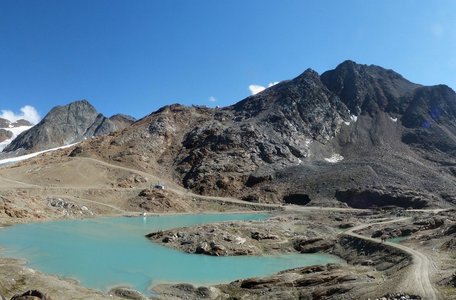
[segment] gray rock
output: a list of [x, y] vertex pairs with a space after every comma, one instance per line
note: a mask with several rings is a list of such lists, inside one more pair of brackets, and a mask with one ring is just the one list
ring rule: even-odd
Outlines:
[[211, 242], [210, 245], [211, 249], [210, 254], [216, 256], [222, 256], [226, 255], [226, 249], [223, 245], [217, 244], [213, 242]]
[[109, 294], [125, 299], [136, 300], [144, 300], [149, 299], [143, 295], [139, 292], [135, 290], [128, 288], [120, 287], [116, 287], [118, 288], [114, 288], [109, 291]]
[[201, 243], [196, 247], [195, 252], [197, 254], [204, 254], [209, 252], [211, 248], [210, 248], [208, 243], [206, 242], [202, 242], [204, 243]]

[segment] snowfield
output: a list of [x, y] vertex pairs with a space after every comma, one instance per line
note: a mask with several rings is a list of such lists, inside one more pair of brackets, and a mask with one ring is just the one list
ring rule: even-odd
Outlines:
[[12, 138], [6, 140], [0, 143], [0, 152], [16, 138], [19, 134], [28, 130], [34, 126], [27, 126], [11, 127], [11, 125], [10, 124], [9, 128], [4, 128], [4, 129], [13, 133], [13, 134]]
[[37, 156], [41, 154], [62, 149], [69, 148], [79, 143], [75, 143], [69, 145], [58, 147], [41, 151], [29, 154], [16, 157], [8, 158], [0, 160], [0, 166], [6, 164], [13, 163], [29, 159]]

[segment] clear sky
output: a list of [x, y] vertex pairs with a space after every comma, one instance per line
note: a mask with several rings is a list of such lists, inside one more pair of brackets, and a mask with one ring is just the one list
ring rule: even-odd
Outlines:
[[226, 106], [237, 102], [250, 94], [249, 84], [266, 86], [270, 83], [295, 77], [309, 67], [321, 73], [348, 59], [365, 64], [374, 64], [393, 69], [412, 81], [428, 85], [443, 83], [456, 89], [456, 1], [383, 0], [379, 1], [357, 0], [317, 0], [313, 1], [295, 0], [89, 0], [0, 0], [0, 110], [10, 110], [20, 115], [22, 106], [31, 105], [43, 116], [54, 106], [80, 99], [88, 99], [99, 111], [108, 116], [120, 112], [140, 118], [164, 105], [173, 103]]

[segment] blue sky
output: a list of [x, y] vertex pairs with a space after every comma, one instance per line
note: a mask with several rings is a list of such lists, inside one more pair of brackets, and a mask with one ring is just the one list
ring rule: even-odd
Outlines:
[[222, 106], [233, 104], [249, 95], [249, 85], [266, 86], [270, 83], [295, 77], [309, 67], [321, 73], [348, 59], [365, 64], [374, 64], [393, 69], [412, 81], [428, 85], [443, 83], [456, 89], [456, 1], [430, 1], [392, 0], [372, 1], [356, 0], [334, 1], [202, 0], [57, 0], [53, 1], [17, 0], [1, 0], [0, 5], [0, 110], [10, 110], [20, 115], [22, 106], [32, 105], [43, 117], [52, 107], [80, 99], [88, 99], [99, 111], [108, 116], [120, 112], [140, 118], [164, 105], [174, 103]]

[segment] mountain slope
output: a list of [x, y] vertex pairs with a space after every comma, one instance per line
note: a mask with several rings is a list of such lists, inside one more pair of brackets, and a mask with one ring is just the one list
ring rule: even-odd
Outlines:
[[294, 79], [281, 82], [232, 106], [220, 109], [175, 105], [167, 106], [138, 121], [123, 131], [95, 141], [83, 142], [72, 155], [93, 156], [124, 165], [128, 165], [161, 175], [199, 193], [210, 195], [236, 196], [252, 201], [339, 205], [342, 201], [349, 205], [355, 202], [365, 207], [395, 204], [404, 207], [456, 204], [454, 144], [456, 140], [455, 116], [456, 94], [446, 86], [425, 87], [408, 81], [393, 71], [376, 66], [361, 65], [348, 61], [320, 76], [310, 69]]
[[130, 122], [124, 120], [115, 122], [98, 113], [94, 107], [86, 100], [76, 101], [64, 106], [58, 106], [54, 108], [36, 125], [30, 130], [20, 135], [3, 150], [6, 152], [15, 151], [21, 149], [27, 150], [28, 152], [44, 150], [74, 143], [90, 137], [107, 134], [125, 127]]

